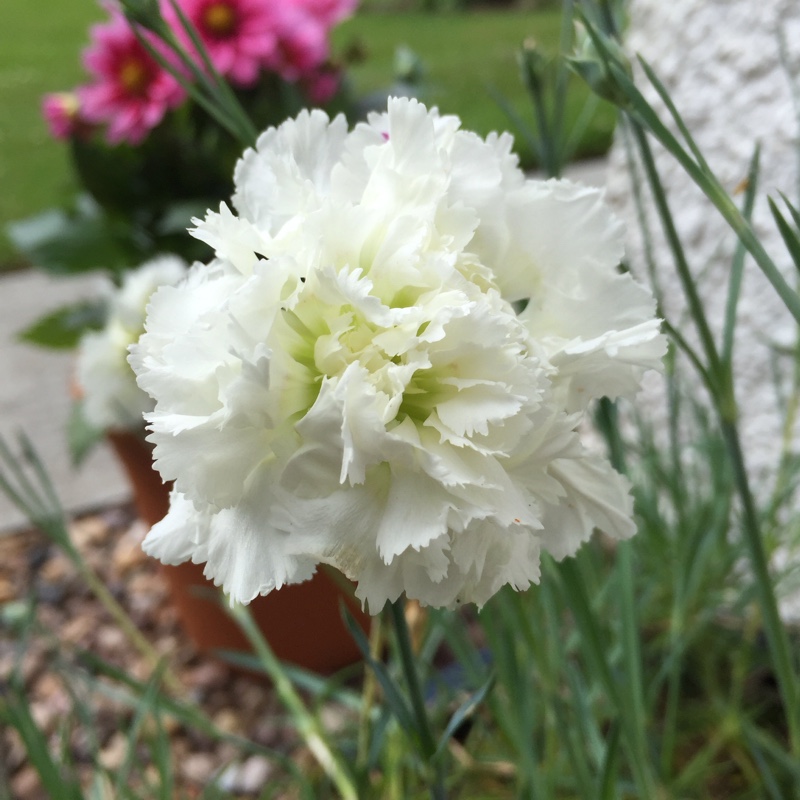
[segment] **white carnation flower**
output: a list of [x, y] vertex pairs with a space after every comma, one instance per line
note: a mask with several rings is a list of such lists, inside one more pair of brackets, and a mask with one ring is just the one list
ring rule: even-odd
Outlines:
[[127, 362], [128, 349], [143, 332], [147, 304], [151, 295], [160, 285], [177, 283], [186, 274], [187, 266], [178, 256], [165, 255], [154, 259], [126, 274], [122, 286], [116, 289], [109, 281], [103, 288], [108, 300], [108, 315], [104, 329], [85, 334], [80, 341], [77, 363], [77, 380], [82, 393], [84, 416], [91, 425], [101, 430], [116, 429], [140, 429], [143, 424], [143, 414], [154, 407], [151, 398], [137, 386], [135, 376]]
[[152, 300], [144, 335], [130, 357], [141, 387], [157, 401], [148, 418], [158, 470], [175, 485], [170, 514], [149, 533], [144, 549], [168, 563], [206, 562], [205, 573], [238, 602], [308, 578], [320, 563], [333, 565], [358, 583], [357, 595], [375, 612], [404, 592], [426, 604], [484, 603], [505, 583], [521, 590], [538, 580], [540, 552], [570, 556], [597, 526], [616, 538], [634, 534], [628, 484], [605, 460], [584, 450], [577, 427], [592, 398], [633, 393], [645, 369], [659, 367], [665, 348], [649, 293], [617, 270], [623, 232], [596, 192], [567, 182], [526, 180], [517, 167], [508, 136], [480, 138], [411, 99], [393, 99], [385, 112], [347, 134], [343, 119], [309, 111], [264, 134], [236, 167], [235, 215], [225, 205], [199, 222], [195, 235], [214, 246], [217, 256], [210, 266], [196, 266], [180, 286], [161, 288]]

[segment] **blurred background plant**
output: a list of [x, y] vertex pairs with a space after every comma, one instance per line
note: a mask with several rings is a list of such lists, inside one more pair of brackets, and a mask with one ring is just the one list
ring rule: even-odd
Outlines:
[[[355, 1], [281, 3], [270, 0], [184, 0], [179, 4], [162, 3], [165, 24], [196, 63], [195, 72], [173, 58], [166, 68], [156, 56], [166, 51], [147, 30], [136, 31], [114, 4], [106, 6], [107, 19], [90, 27], [90, 43], [81, 57], [90, 79], [72, 91], [45, 95], [42, 108], [52, 135], [67, 144], [80, 191], [63, 209], [51, 210], [9, 227], [14, 245], [37, 267], [60, 275], [102, 269], [118, 280], [122, 272], [161, 252], [173, 252], [190, 260], [207, 255], [204, 247], [184, 234], [192, 216], [230, 196], [234, 163], [242, 151], [239, 143], [208, 111], [195, 89], [212, 68], [226, 83], [258, 131], [279, 122], [308, 105], [322, 105], [334, 112], [350, 107], [341, 66], [332, 60], [329, 41], [331, 29], [354, 9]], [[209, 53], [211, 64], [203, 64], [179, 16], [184, 14]], [[168, 67], [179, 70], [183, 80], [176, 79]]]

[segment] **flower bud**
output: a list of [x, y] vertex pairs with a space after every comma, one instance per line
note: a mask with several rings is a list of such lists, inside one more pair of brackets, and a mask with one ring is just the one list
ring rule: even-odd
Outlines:
[[550, 60], [539, 50], [537, 42], [529, 36], [523, 43], [519, 56], [519, 60], [523, 82], [530, 91], [537, 94], [542, 93], [546, 84]]
[[602, 52], [598, 51], [597, 43], [580, 23], [576, 27], [576, 52], [568, 61], [573, 70], [585, 80], [595, 94], [621, 108], [628, 107], [630, 100], [609, 68], [612, 63], [628, 75], [632, 75], [630, 61], [617, 43], [596, 31], [596, 36], [600, 39]]
[[160, 9], [158, 0], [120, 0], [120, 4], [123, 12], [127, 20], [144, 28], [156, 32], [160, 31], [163, 28], [164, 24]]

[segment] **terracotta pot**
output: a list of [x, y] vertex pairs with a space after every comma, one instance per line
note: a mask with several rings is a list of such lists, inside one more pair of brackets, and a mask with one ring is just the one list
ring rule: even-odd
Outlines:
[[[340, 602], [344, 601], [364, 629], [368, 630], [369, 616], [363, 613], [347, 582], [335, 579], [321, 568], [312, 579], [303, 583], [285, 587], [266, 596], [256, 598], [249, 607], [263, 634], [280, 659], [317, 672], [329, 673], [361, 660], [361, 654], [341, 619]], [[199, 651], [206, 652], [222, 649], [250, 650], [245, 637], [220, 606], [212, 583], [204, 578], [202, 565], [185, 563], [162, 568], [183, 626]], [[136, 509], [141, 519], [150, 527], [161, 519], [169, 509], [169, 485], [162, 483], [160, 476], [152, 467], [151, 447], [134, 433], [112, 432], [107, 437], [131, 481]]]

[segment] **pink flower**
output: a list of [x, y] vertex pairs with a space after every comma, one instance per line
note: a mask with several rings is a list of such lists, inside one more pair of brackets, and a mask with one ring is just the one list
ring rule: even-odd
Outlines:
[[341, 77], [339, 71], [332, 67], [324, 67], [321, 69], [305, 76], [303, 81], [308, 99], [315, 105], [322, 105], [328, 102], [336, 93], [339, 88]]
[[295, 6], [307, 12], [320, 23], [327, 27], [331, 27], [351, 15], [358, 4], [358, 0], [288, 0], [287, 5]]
[[[263, 0], [180, 0], [181, 8], [197, 30], [215, 68], [238, 86], [251, 86], [257, 81], [260, 70], [270, 62], [276, 50], [276, 9], [279, 3]], [[164, 15], [183, 43], [190, 51], [194, 49], [173, 12], [169, 12]]]
[[83, 115], [91, 122], [107, 124], [107, 140], [114, 145], [124, 141], [134, 144], [141, 142], [153, 127], [159, 124], [167, 110], [180, 104], [186, 95], [178, 82], [158, 65], [136, 38], [125, 18], [117, 11], [111, 9], [111, 19], [107, 22], [93, 26], [91, 30], [91, 45], [84, 51], [83, 62], [95, 82], [78, 90]]
[[278, 45], [269, 65], [274, 69], [287, 81], [295, 81], [323, 64], [328, 56], [327, 27], [310, 13], [298, 5], [281, 5], [278, 23]]
[[45, 94], [42, 100], [42, 113], [48, 125], [51, 134], [54, 138], [64, 140], [80, 133], [86, 129], [86, 123], [80, 112], [80, 105], [77, 95], [71, 92]]

